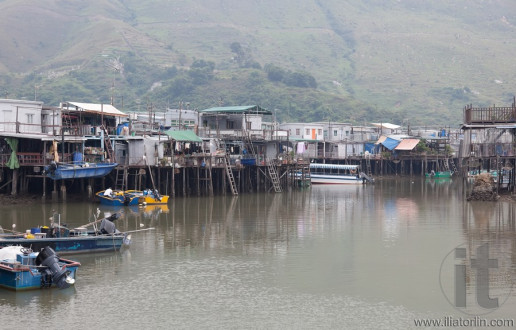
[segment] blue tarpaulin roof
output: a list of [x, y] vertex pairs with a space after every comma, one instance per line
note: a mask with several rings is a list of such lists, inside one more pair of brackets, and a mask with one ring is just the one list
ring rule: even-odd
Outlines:
[[385, 146], [387, 149], [392, 150], [401, 142], [399, 141], [388, 137], [383, 141], [381, 142], [383, 146]]

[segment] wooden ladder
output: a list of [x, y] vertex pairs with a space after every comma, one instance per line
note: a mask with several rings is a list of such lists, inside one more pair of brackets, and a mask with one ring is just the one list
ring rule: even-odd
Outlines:
[[113, 148], [107, 131], [104, 125], [102, 125], [101, 128], [103, 132], [104, 136], [104, 141], [105, 147], [107, 154], [108, 157], [112, 163], [115, 163], [116, 161]]
[[117, 166], [116, 169], [116, 178], [115, 189], [118, 190], [125, 190], [127, 182], [127, 167], [125, 166]]
[[282, 190], [278, 176], [276, 168], [272, 160], [270, 159], [267, 160], [268, 171], [272, 181], [275, 192], [282, 192]]
[[230, 166], [230, 162], [229, 155], [228, 153], [225, 153], [225, 157], [223, 157], [225, 167], [227, 176], [229, 181], [230, 187], [233, 195], [238, 195], [238, 192], [236, 183], [234, 177], [233, 172]]
[[454, 161], [452, 160], [454, 159], [450, 159], [452, 172], [454, 173], [458, 173], [458, 169]]
[[450, 171], [449, 162], [448, 163], [448, 158], [444, 158], [442, 163], [443, 165], [443, 169], [444, 167], [445, 171]]

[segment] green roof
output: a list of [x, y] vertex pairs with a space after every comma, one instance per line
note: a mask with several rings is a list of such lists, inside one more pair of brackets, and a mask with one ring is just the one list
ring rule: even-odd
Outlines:
[[173, 140], [183, 142], [202, 142], [202, 139], [197, 136], [193, 131], [183, 130], [185, 131], [178, 131], [166, 130], [168, 131], [164, 131], [164, 133], [171, 137]]
[[204, 113], [215, 113], [236, 114], [254, 114], [271, 115], [273, 113], [257, 105], [247, 105], [245, 106], [239, 106], [219, 107], [215, 107], [198, 111]]
[[296, 142], [323, 142], [325, 141], [314, 139], [310, 139], [300, 138], [290, 137], [289, 140], [294, 142], [298, 141]]

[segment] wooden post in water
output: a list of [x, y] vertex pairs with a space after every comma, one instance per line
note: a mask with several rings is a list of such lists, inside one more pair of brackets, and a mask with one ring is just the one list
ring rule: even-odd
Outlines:
[[65, 183], [64, 185], [64, 180], [63, 180], [60, 188], [61, 192], [61, 197], [62, 201], [66, 201], [67, 199], [67, 191]]
[[226, 180], [226, 174], [224, 170], [222, 170], [221, 172], [220, 170], [222, 177], [222, 190], [224, 197], [226, 194], [226, 189], [227, 191], [226, 183], [227, 185]]
[[13, 169], [12, 174], [11, 195], [16, 196], [17, 194], [18, 176], [18, 169]]
[[57, 181], [53, 180], [53, 184], [52, 199], [53, 202], [57, 202], [58, 200], [57, 183]]
[[183, 178], [182, 182], [183, 186], [182, 189], [183, 187], [183, 196], [186, 196], [186, 169], [188, 168], [184, 167], [183, 168]]
[[174, 154], [174, 150], [172, 150], [172, 169], [171, 186], [171, 194], [170, 192], [171, 197], [175, 197], [175, 170], [176, 172], [175, 163]]

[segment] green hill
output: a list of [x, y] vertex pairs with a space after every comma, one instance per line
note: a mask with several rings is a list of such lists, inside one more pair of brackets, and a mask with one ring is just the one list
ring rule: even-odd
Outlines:
[[516, 74], [512, 57], [516, 50], [516, 2], [509, 0], [457, 0], [453, 1], [385, 0], [330, 0], [240, 1], [234, 0], [174, 1], [119, 1], [2, 0], [0, 7], [0, 95], [15, 98], [37, 99], [53, 105], [65, 100], [108, 102], [113, 98], [115, 105], [126, 110], [144, 109], [149, 106], [160, 110], [187, 100], [195, 109], [217, 105], [258, 104], [275, 111], [280, 120], [336, 120], [360, 123], [383, 120], [397, 123], [454, 125], [461, 122], [463, 105], [510, 105], [514, 93], [513, 86]]

